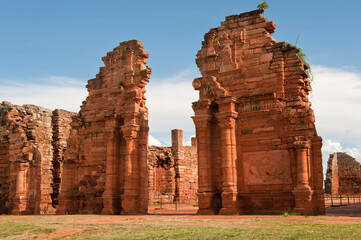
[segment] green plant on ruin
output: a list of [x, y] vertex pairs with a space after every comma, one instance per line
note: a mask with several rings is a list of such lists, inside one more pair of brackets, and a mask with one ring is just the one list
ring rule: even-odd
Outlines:
[[299, 57], [303, 60], [302, 61], [309, 67], [305, 70], [309, 76], [308, 80], [310, 81], [310, 86], [312, 92], [312, 87], [311, 83], [313, 83], [313, 74], [311, 70], [310, 64], [306, 61], [307, 57], [305, 53], [303, 52], [302, 48], [298, 48], [299, 52], [298, 53]]
[[269, 9], [268, 1], [266, 0], [265, 0], [261, 2], [258, 2], [258, 4], [257, 8], [260, 10], [264, 11]]
[[[303, 60], [302, 61], [309, 67], [305, 70], [306, 72], [309, 76], [308, 80], [310, 81], [310, 86], [312, 92], [312, 88], [311, 84], [313, 81], [313, 76], [310, 65], [306, 60], [307, 58], [306, 54], [303, 52], [302, 48], [297, 48], [297, 44], [301, 34], [302, 30], [301, 28], [298, 33], [296, 41], [295, 46], [299, 51], [298, 53], [299, 57]], [[289, 46], [292, 46], [290, 43]]]

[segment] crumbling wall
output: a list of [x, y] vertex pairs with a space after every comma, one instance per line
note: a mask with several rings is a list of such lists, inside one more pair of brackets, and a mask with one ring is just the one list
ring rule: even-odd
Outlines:
[[150, 204], [154, 204], [160, 202], [168, 202], [193, 203], [197, 203], [198, 175], [197, 152], [195, 139], [192, 139], [192, 146], [183, 146], [183, 131], [178, 129], [172, 129], [172, 147], [167, 147], [149, 146], [149, 153], [148, 165], [149, 171], [149, 190]]
[[357, 194], [361, 193], [361, 166], [359, 162], [354, 158], [347, 154], [342, 152], [337, 152], [330, 155], [328, 162], [328, 166], [326, 174], [325, 187], [325, 192], [329, 194]]
[[200, 214], [212, 214], [216, 213], [231, 214], [253, 211], [262, 212], [280, 212], [291, 210], [303, 213], [324, 213], [322, 165], [322, 157], [321, 153], [322, 139], [317, 135], [314, 116], [308, 97], [310, 86], [307, 73], [308, 65], [299, 57], [297, 48], [284, 42], [277, 43], [271, 35], [275, 30], [276, 24], [266, 19], [259, 10], [238, 15], [228, 16], [220, 27], [211, 29], [205, 36], [202, 45], [202, 49], [198, 52], [196, 62], [203, 77], [193, 80], [193, 87], [199, 91], [199, 101], [192, 103], [195, 113], [194, 120], [198, 145], [199, 176], [198, 201]]
[[146, 58], [148, 58], [148, 52], [144, 50], [142, 44], [137, 40], [122, 42], [121, 44], [103, 58], [105, 66], [101, 68], [95, 79], [89, 80], [87, 87], [89, 94], [78, 115], [73, 118], [67, 149], [64, 155], [61, 191], [59, 198], [59, 206], [57, 210], [58, 214], [73, 213], [93, 213], [116, 214], [120, 213], [127, 214], [146, 213], [148, 204], [148, 179], [147, 156], [148, 132], [148, 111], [145, 105], [145, 86], [149, 80], [151, 69], [146, 66]]
[[0, 213], [19, 214], [33, 214], [50, 213], [54, 212], [51, 196], [52, 190], [51, 183], [52, 185], [52, 133], [51, 120], [52, 112], [44, 108], [32, 105], [25, 105], [21, 106], [13, 105], [7, 102], [3, 102], [0, 106], [0, 147], [1, 151], [0, 160], [0, 171], [1, 181], [0, 190], [1, 194], [0, 209]]
[[193, 204], [197, 203], [198, 178], [198, 167], [197, 154], [197, 150], [196, 146], [182, 146], [180, 149], [180, 157], [177, 162], [177, 165], [179, 177], [175, 179], [177, 179], [178, 198], [180, 203], [193, 203]]
[[169, 202], [173, 203], [174, 199], [175, 189], [175, 179], [174, 160], [171, 149], [170, 147], [149, 146], [148, 166], [149, 170], [149, 204], [155, 204], [159, 202]]
[[53, 174], [53, 181], [52, 183], [53, 193], [51, 194], [53, 206], [56, 207], [58, 204], [58, 196], [60, 191], [61, 183], [61, 173], [63, 166], [64, 154], [66, 150], [67, 145], [71, 127], [70, 124], [72, 120], [72, 117], [76, 115], [76, 113], [60, 109], [53, 110], [52, 120], [53, 138], [52, 137], [53, 155], [53, 170], [52, 168]]

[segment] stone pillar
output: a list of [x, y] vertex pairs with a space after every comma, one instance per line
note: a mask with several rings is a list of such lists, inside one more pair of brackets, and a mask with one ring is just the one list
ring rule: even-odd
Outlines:
[[148, 134], [149, 132], [148, 121], [145, 121], [143, 126], [140, 128], [139, 145], [138, 144], [139, 152], [139, 183], [140, 189], [139, 198], [140, 204], [139, 209], [139, 213], [143, 214], [147, 214], [148, 212], [149, 196], [149, 185], [148, 187], [149, 182], [148, 181], [149, 177], [148, 166]]
[[199, 208], [197, 214], [215, 214], [216, 210], [213, 205], [213, 200], [214, 194], [212, 182], [211, 159], [210, 151], [211, 147], [210, 136], [211, 122], [211, 115], [199, 115], [192, 117], [196, 127], [197, 146], [198, 156], [198, 206]]
[[173, 129], [172, 131], [171, 129], [172, 141], [172, 148], [174, 148], [175, 149], [183, 146], [183, 130], [177, 129]]
[[180, 149], [183, 145], [183, 131], [179, 129], [173, 129], [172, 131], [171, 129], [172, 147], [172, 154], [174, 158], [175, 181], [175, 189], [174, 200], [177, 202], [181, 201], [180, 200], [180, 190], [179, 192], [181, 179], [180, 173], [180, 169], [179, 166], [181, 157], [180, 156]]
[[61, 185], [61, 190], [59, 196], [59, 204], [56, 211], [57, 214], [63, 214], [74, 213], [71, 211], [74, 211], [74, 206], [77, 204], [75, 199], [73, 195], [74, 189], [75, 188], [74, 183], [77, 179], [77, 167], [73, 160], [65, 160], [63, 164], [63, 169], [61, 175], [62, 182]]
[[102, 210], [102, 214], [120, 214], [119, 192], [118, 188], [119, 184], [117, 184], [118, 178], [117, 180], [118, 175], [119, 167], [116, 157], [117, 143], [115, 131], [106, 133], [106, 139], [107, 152], [106, 161], [105, 190], [102, 195], [104, 208]]
[[235, 125], [237, 114], [236, 112], [230, 113], [221, 113], [217, 114], [218, 124], [221, 133], [222, 165], [222, 204], [222, 208], [220, 211], [221, 214], [235, 214], [240, 213], [237, 204], [237, 183], [236, 160], [237, 156], [236, 151], [236, 144]]
[[122, 207], [121, 214], [135, 214], [139, 213], [138, 203], [140, 199], [138, 199], [138, 187], [140, 187], [136, 185], [135, 177], [139, 177], [138, 172], [136, 168], [136, 161], [135, 144], [139, 128], [139, 126], [135, 125], [125, 125], [121, 127], [126, 144], [125, 159], [125, 166], [124, 175], [125, 173], [124, 182], [124, 192], [121, 197], [122, 203]]
[[196, 137], [192, 137], [191, 140], [191, 146], [196, 147], [197, 145], [197, 138]]
[[309, 184], [308, 167], [308, 159], [309, 143], [305, 141], [297, 141], [293, 143], [296, 149], [297, 173], [297, 184], [293, 191], [295, 199], [295, 208], [294, 210], [302, 214], [308, 214], [312, 212], [311, 204], [312, 196], [313, 192]]
[[317, 136], [312, 139], [312, 147], [311, 145], [313, 159], [314, 171], [314, 183], [313, 202], [314, 200], [313, 207], [314, 205], [317, 212], [317, 213], [321, 214], [325, 214], [325, 204], [324, 200], [323, 181], [323, 175], [322, 158], [322, 154], [321, 150], [322, 146], [322, 138], [318, 136]]
[[15, 191], [14, 197], [13, 200], [13, 204], [14, 204], [12, 209], [11, 214], [20, 214], [26, 212], [27, 206], [27, 199], [25, 195], [26, 174], [26, 170], [28, 166], [24, 164], [18, 163], [16, 176]]

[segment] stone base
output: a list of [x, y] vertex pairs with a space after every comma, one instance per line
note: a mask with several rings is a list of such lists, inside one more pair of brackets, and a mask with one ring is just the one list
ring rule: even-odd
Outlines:
[[203, 209], [198, 209], [197, 214], [200, 215], [214, 215], [218, 213], [216, 210], [217, 209], [211, 208], [201, 208]]
[[56, 214], [59, 215], [65, 215], [66, 213], [66, 209], [63, 207], [58, 207], [56, 211]]
[[120, 212], [118, 209], [112, 208], [103, 208], [101, 214], [106, 215], [118, 215]]
[[221, 208], [220, 212], [219, 213], [219, 214], [224, 215], [236, 215], [241, 214], [244, 212], [240, 209], [235, 207], [224, 207], [226, 208]]
[[297, 213], [303, 214], [304, 215], [313, 214], [315, 213], [313, 209], [314, 208], [308, 207], [301, 207], [299, 208], [294, 208], [293, 211]]
[[120, 214], [123, 215], [137, 215], [141, 214], [139, 210], [140, 209], [123, 209], [125, 208], [122, 209]]
[[310, 214], [314, 212], [313, 208], [312, 207], [312, 196], [313, 192], [314, 191], [310, 190], [309, 186], [303, 186], [299, 187], [296, 187], [293, 191], [294, 196], [295, 200], [295, 207], [293, 210], [296, 212], [303, 214]]

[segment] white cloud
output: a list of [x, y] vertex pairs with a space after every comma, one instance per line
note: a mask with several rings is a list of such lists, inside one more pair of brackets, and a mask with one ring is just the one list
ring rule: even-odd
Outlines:
[[323, 169], [324, 173], [326, 172], [327, 168], [327, 162], [330, 154], [332, 154], [336, 152], [345, 152], [351, 156], [355, 158], [360, 162], [361, 160], [361, 149], [359, 148], [352, 148], [348, 147], [344, 148], [342, 147], [341, 143], [332, 141], [330, 140], [324, 140], [323, 143], [322, 151], [323, 161]]
[[312, 69], [314, 77], [313, 89], [311, 99], [316, 118], [316, 124], [319, 134], [326, 139], [333, 139], [343, 144], [354, 145], [361, 147], [361, 129], [360, 125], [361, 121], [361, 74], [349, 68], [330, 68], [322, 66], [314, 66]]
[[361, 122], [361, 74], [354, 69], [349, 67], [341, 68], [331, 68], [323, 66], [313, 66], [312, 70], [314, 77], [314, 81], [312, 85], [313, 89], [311, 99], [315, 113], [318, 134], [324, 138], [322, 151], [323, 155], [323, 167], [325, 172], [327, 168], [327, 161], [330, 153], [339, 152], [345, 152], [354, 157], [359, 161], [361, 160], [361, 130], [360, 126]]
[[163, 146], [163, 144], [161, 144], [161, 142], [152, 136], [150, 134], [148, 137], [148, 145], [151, 146]]
[[82, 101], [86, 100], [87, 92], [84, 82], [74, 78], [58, 76], [50, 76], [42, 79], [30, 79], [25, 82], [17, 82], [4, 80], [0, 80], [1, 89], [0, 90], [1, 101], [7, 101], [17, 105], [30, 104], [38, 105], [47, 108], [54, 110], [55, 109], [63, 109], [75, 112], [79, 112]]
[[188, 70], [175, 74], [165, 78], [152, 78], [147, 86], [147, 91], [146, 95], [147, 99], [147, 106], [149, 110], [149, 117], [150, 131], [167, 133], [176, 128], [189, 132], [194, 132], [194, 125], [191, 118], [194, 114], [192, 107], [192, 102], [196, 101], [198, 97], [198, 92], [193, 89], [192, 82], [196, 74]]
[[195, 135], [192, 135], [187, 142], [183, 142], [183, 145], [187, 146], [191, 146], [192, 145], [192, 141], [191, 141], [194, 136], [195, 138]]

